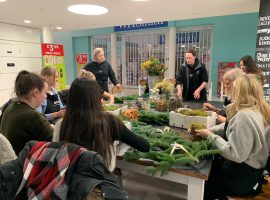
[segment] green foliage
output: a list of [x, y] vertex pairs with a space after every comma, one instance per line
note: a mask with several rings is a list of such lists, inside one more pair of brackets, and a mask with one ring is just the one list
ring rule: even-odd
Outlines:
[[[154, 161], [154, 166], [146, 167], [146, 172], [154, 176], [158, 172], [160, 172], [161, 176], [168, 174], [168, 171], [172, 166], [180, 164], [190, 164], [198, 162], [198, 159], [202, 159], [215, 154], [220, 153], [219, 149], [214, 149], [211, 140], [205, 140], [193, 142], [181, 136], [175, 131], [165, 132], [163, 134], [157, 133], [155, 128], [150, 125], [143, 124], [133, 121], [132, 124], [132, 131], [146, 139], [150, 145], [150, 152], [146, 152], [144, 153], [136, 151], [132, 152], [128, 152], [124, 155], [124, 159], [128, 161], [131, 160], [137, 160], [141, 158], [150, 159]], [[184, 146], [184, 148], [190, 153], [186, 153], [186, 152], [180, 149], [175, 150], [171, 156], [170, 154], [173, 148], [171, 144], [175, 142]]]
[[136, 95], [130, 95], [128, 96], [118, 97], [114, 97], [114, 102], [117, 103], [124, 103], [125, 100], [138, 100], [136, 99], [140, 96]]
[[181, 109], [177, 111], [179, 113], [183, 115], [192, 116], [201, 116], [205, 117], [210, 116], [208, 115], [210, 114], [205, 111], [201, 109], [193, 110], [185, 109]]
[[163, 113], [152, 111], [140, 111], [138, 117], [138, 121], [148, 123], [146, 124], [161, 125], [168, 125], [169, 123], [169, 113]]
[[193, 123], [190, 125], [190, 129], [199, 130], [208, 128], [206, 126], [200, 123]]
[[105, 111], [113, 111], [118, 109], [119, 107], [118, 106], [110, 105], [104, 105], [103, 107]]

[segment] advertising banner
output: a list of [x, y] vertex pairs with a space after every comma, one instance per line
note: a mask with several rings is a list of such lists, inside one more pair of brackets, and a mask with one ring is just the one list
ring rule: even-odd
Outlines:
[[56, 87], [57, 90], [66, 89], [66, 74], [64, 58], [64, 52], [63, 45], [59, 44], [51, 44], [43, 43], [42, 46], [42, 59], [43, 67], [45, 67], [47, 66], [56, 68], [58, 72], [58, 84]]
[[256, 57], [257, 65], [262, 71], [265, 77], [264, 90], [265, 99], [269, 101], [270, 86], [269, 88], [270, 80], [270, 1], [268, 0], [260, 0], [260, 6], [258, 24], [257, 32], [256, 51]]
[[88, 54], [83, 53], [81, 54], [76, 54], [76, 62], [77, 76], [78, 74], [81, 68], [82, 69], [88, 62]]

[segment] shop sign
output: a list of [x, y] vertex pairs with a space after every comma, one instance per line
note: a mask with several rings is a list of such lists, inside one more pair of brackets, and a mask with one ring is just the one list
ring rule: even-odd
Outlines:
[[115, 26], [114, 29], [115, 32], [126, 31], [131, 31], [135, 30], [148, 29], [164, 27], [168, 27], [168, 21], [164, 21], [162, 22], [153, 22], [147, 23], [133, 24], [127, 25]]
[[[185, 32], [177, 33], [176, 36], [176, 44], [180, 44], [193, 43], [198, 43], [199, 41], [199, 37], [200, 35], [198, 31], [196, 32]], [[159, 38], [159, 44], [165, 44], [165, 34], [161, 34]]]
[[257, 32], [256, 49], [256, 57], [257, 65], [261, 70], [265, 77], [265, 82], [263, 87], [264, 89], [264, 94], [265, 98], [269, 101], [270, 88], [269, 84], [270, 84], [270, 36], [270, 1], [268, 0], [260, 0], [260, 6], [258, 24]]

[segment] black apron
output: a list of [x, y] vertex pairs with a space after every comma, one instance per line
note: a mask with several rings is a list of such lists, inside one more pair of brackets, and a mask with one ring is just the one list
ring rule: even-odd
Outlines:
[[57, 94], [53, 94], [47, 93], [47, 106], [45, 112], [45, 114], [48, 114], [60, 111], [60, 100]]

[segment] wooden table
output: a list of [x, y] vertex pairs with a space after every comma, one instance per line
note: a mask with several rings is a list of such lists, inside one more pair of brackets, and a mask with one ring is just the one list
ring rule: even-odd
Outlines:
[[[211, 168], [212, 160], [203, 160], [198, 164], [190, 166], [180, 165], [174, 167], [169, 170], [169, 174], [161, 177], [159, 174], [155, 175], [154, 177], [167, 180], [178, 183], [184, 184], [188, 186], [187, 197], [188, 200], [203, 200], [204, 188], [205, 180], [207, 180], [210, 173]], [[146, 172], [145, 167], [151, 164], [141, 161], [125, 161], [119, 156], [117, 160], [116, 166], [121, 169], [149, 176]], [[183, 102], [183, 104], [190, 108], [194, 109], [198, 109], [203, 107], [203, 103], [187, 102]], [[186, 131], [180, 128], [174, 127], [170, 127], [173, 129], [182, 133], [183, 136], [188, 138]], [[222, 107], [223, 102], [212, 101], [211, 104], [218, 107]], [[161, 128], [159, 126], [155, 128]]]
[[[155, 177], [178, 183], [184, 184], [188, 186], [187, 197], [188, 200], [203, 200], [204, 188], [205, 180], [207, 180], [210, 172], [212, 161], [210, 160], [203, 160], [198, 164], [190, 166], [180, 165], [174, 167], [169, 170], [169, 174], [164, 176], [161, 176], [158, 174], [153, 177]], [[135, 162], [127, 161], [124, 160], [120, 157], [118, 157], [116, 165], [119, 168], [125, 170], [130, 171], [148, 176], [152, 176], [146, 173], [146, 171], [145, 167], [150, 165], [149, 163], [142, 161], [133, 161]]]

